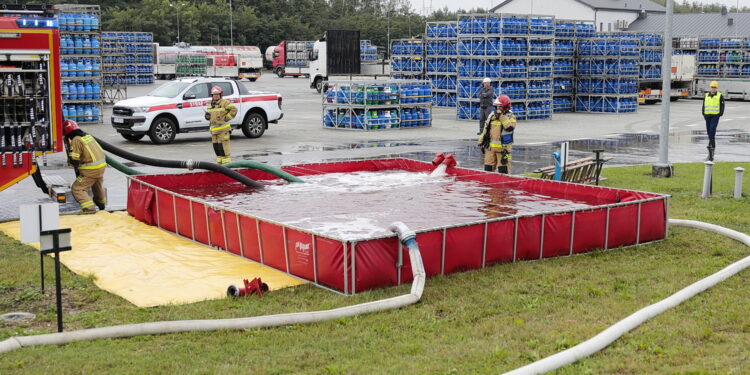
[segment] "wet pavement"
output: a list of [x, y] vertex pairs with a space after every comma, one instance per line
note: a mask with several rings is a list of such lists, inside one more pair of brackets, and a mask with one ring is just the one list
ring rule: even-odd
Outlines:
[[[482, 155], [476, 145], [476, 122], [456, 121], [454, 109], [433, 108], [433, 127], [380, 131], [340, 131], [322, 128], [320, 121], [320, 96], [308, 89], [306, 79], [282, 79], [266, 75], [254, 83], [245, 82], [248, 88], [281, 92], [284, 97], [284, 119], [278, 124], [270, 124], [266, 133], [260, 139], [246, 139], [237, 131], [232, 136], [233, 160], [250, 159], [279, 166], [303, 163], [397, 157], [428, 161], [438, 152], [453, 153], [463, 168], [483, 169]], [[604, 155], [613, 158], [606, 166], [652, 164], [658, 161], [659, 105], [639, 106], [639, 112], [634, 114], [555, 114], [551, 120], [519, 122], [513, 154], [513, 174], [522, 174], [552, 164], [551, 153], [558, 150], [560, 141], [570, 141], [570, 159], [593, 156], [593, 149], [604, 149]], [[84, 130], [118, 147], [152, 157], [176, 160], [213, 160], [209, 135], [200, 133], [180, 134], [173, 144], [160, 146], [151, 144], [146, 138], [139, 142], [124, 141], [108, 124], [111, 107], [105, 107], [105, 124], [84, 126]], [[669, 144], [669, 159], [671, 163], [705, 161], [707, 139], [700, 114], [701, 102], [694, 100], [682, 100], [672, 104]], [[750, 102], [727, 102], [726, 115], [722, 118], [717, 135], [716, 161], [750, 161]], [[48, 201], [47, 197], [28, 178], [0, 193], [0, 221], [18, 217], [18, 205]], [[126, 204], [126, 177], [110, 167], [105, 178], [109, 201], [108, 209], [124, 209]], [[65, 166], [64, 154], [49, 155], [47, 166], [41, 169], [47, 174], [60, 176], [71, 183], [74, 178], [72, 169]], [[179, 173], [183, 171], [156, 168], [125, 162], [130, 166], [147, 173]], [[128, 87], [130, 97], [142, 95], [157, 86], [146, 87]], [[61, 212], [76, 212], [79, 206], [72, 201], [61, 206]]]

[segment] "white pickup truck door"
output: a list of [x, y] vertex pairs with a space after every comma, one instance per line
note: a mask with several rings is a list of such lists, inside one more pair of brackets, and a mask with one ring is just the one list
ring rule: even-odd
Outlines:
[[188, 89], [182, 97], [178, 105], [178, 111], [181, 115], [180, 126], [188, 128], [205, 127], [209, 125], [205, 117], [205, 109], [210, 101], [209, 86], [205, 82], [195, 84]]

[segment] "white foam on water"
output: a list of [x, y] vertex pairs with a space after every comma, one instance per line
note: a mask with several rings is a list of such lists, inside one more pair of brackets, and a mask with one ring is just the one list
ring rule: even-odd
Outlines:
[[275, 185], [268, 186], [266, 189], [289, 193], [319, 192], [340, 193], [358, 193], [381, 192], [406, 187], [412, 187], [424, 184], [441, 184], [452, 183], [454, 179], [445, 175], [436, 177], [425, 173], [395, 171], [384, 173], [363, 172], [337, 173], [304, 177], [307, 183], [297, 184]]
[[439, 164], [432, 172], [430, 175], [432, 177], [442, 177], [446, 176], [446, 173], [447, 165], [443, 164]]

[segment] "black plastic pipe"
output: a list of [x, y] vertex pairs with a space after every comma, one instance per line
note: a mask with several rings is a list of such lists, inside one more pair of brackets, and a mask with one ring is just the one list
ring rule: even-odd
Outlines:
[[95, 138], [103, 149], [117, 156], [139, 163], [147, 165], [160, 167], [186, 169], [190, 170], [195, 169], [201, 169], [219, 173], [238, 181], [249, 187], [258, 188], [265, 188], [263, 185], [233, 170], [218, 164], [209, 162], [188, 160], [184, 161], [166, 160], [156, 159], [135, 154], [124, 150], [107, 143], [96, 137]]

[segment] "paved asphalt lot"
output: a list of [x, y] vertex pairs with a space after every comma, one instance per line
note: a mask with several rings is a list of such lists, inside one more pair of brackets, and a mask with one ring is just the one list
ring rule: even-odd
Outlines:
[[[457, 121], [454, 108], [433, 108], [433, 127], [369, 131], [340, 130], [323, 128], [321, 121], [321, 96], [311, 89], [306, 78], [280, 78], [267, 73], [255, 82], [242, 81], [249, 90], [282, 93], [284, 117], [278, 124], [272, 124], [260, 139], [247, 139], [238, 130], [232, 134], [232, 159], [252, 159], [278, 166], [309, 162], [367, 158], [400, 157], [429, 161], [436, 152], [453, 152], [464, 167], [482, 168], [481, 155], [475, 146], [477, 122]], [[556, 142], [571, 140], [571, 158], [590, 156], [590, 150], [601, 148], [614, 158], [610, 165], [650, 164], [657, 161], [661, 105], [640, 105], [637, 114], [591, 114], [587, 113], [555, 114], [551, 120], [521, 121], [515, 134], [514, 173], [524, 173], [551, 163], [550, 153], [557, 149]], [[125, 141], [110, 125], [111, 106], [104, 106], [104, 124], [83, 126], [83, 130], [125, 150], [156, 158], [179, 160], [188, 159], [214, 161], [209, 133], [178, 134], [173, 144], [156, 146], [146, 137], [138, 142]], [[706, 140], [704, 122], [700, 113], [702, 103], [698, 100], [682, 100], [672, 103], [670, 127], [670, 163], [704, 161]], [[720, 123], [717, 138], [717, 160], [750, 161], [750, 102], [727, 102], [726, 112]], [[43, 201], [46, 197], [34, 187], [31, 179], [27, 179], [1, 193], [4, 203], [0, 211], [0, 219], [16, 218], [19, 204]], [[107, 172], [106, 182], [111, 210], [124, 208], [126, 196], [126, 179], [121, 173], [110, 168]], [[64, 165], [64, 154], [49, 156], [45, 173], [59, 175], [72, 183], [73, 171]], [[144, 95], [165, 81], [160, 81], [153, 85], [128, 87], [128, 97]], [[171, 173], [180, 172], [131, 164], [135, 168], [152, 173]], [[73, 202], [61, 208], [65, 212], [78, 210]]]

